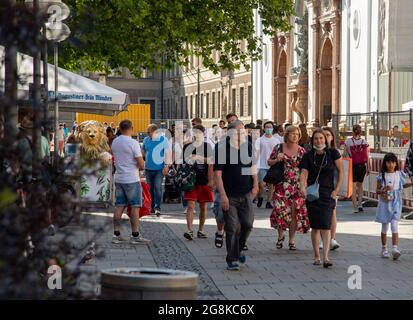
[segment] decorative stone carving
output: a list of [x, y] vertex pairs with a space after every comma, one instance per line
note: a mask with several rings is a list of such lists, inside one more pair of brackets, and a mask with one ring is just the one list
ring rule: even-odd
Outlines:
[[298, 58], [298, 66], [291, 69], [292, 74], [301, 74], [308, 75], [308, 13], [306, 10], [303, 17], [296, 17], [295, 22], [297, 26], [297, 32], [294, 33], [297, 37], [297, 42], [294, 49], [296, 51]]
[[387, 72], [387, 68], [385, 59], [386, 47], [386, 23], [385, 25], [386, 17], [386, 1], [384, 0], [380, 0], [379, 15], [379, 29], [378, 50], [379, 75], [380, 74], [385, 73]]

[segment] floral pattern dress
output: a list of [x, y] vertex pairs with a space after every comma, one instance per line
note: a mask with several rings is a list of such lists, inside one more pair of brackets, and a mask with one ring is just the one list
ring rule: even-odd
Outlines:
[[[300, 184], [299, 180], [300, 174], [299, 164], [303, 156], [306, 152], [304, 148], [300, 147], [299, 148], [296, 156], [289, 156], [284, 153], [285, 157], [284, 162], [284, 181], [279, 183], [274, 186], [273, 207], [272, 213], [270, 217], [271, 227], [277, 229], [280, 227], [285, 231], [291, 223], [292, 213], [293, 206], [295, 209], [297, 221], [297, 231], [304, 233], [306, 233], [310, 228], [305, 202], [305, 200], [302, 196], [300, 190]], [[269, 157], [275, 160], [279, 152], [278, 146], [276, 146]]]

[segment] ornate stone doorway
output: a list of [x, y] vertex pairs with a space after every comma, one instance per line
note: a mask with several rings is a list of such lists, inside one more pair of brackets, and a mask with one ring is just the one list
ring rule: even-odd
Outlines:
[[320, 119], [320, 125], [326, 125], [331, 120], [332, 110], [332, 91], [333, 87], [332, 83], [333, 49], [332, 41], [328, 38], [326, 38], [321, 52], [319, 74], [319, 100], [318, 115], [318, 119]]

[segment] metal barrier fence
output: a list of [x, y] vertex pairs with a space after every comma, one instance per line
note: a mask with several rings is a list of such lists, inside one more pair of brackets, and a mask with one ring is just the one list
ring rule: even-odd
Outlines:
[[[389, 152], [393, 152], [398, 157], [399, 163], [399, 168], [404, 169], [405, 165], [406, 157], [410, 144], [413, 140], [413, 132], [411, 128], [413, 124], [413, 109], [408, 111], [396, 112], [378, 112], [358, 114], [336, 115], [332, 115], [332, 126], [335, 133], [336, 143], [342, 151], [344, 148], [344, 144], [347, 139], [352, 136], [352, 128], [354, 124], [360, 124], [363, 130], [362, 135], [365, 140], [369, 143], [371, 150], [369, 159], [370, 175], [366, 177], [363, 184], [364, 196], [368, 199], [373, 200], [377, 200], [376, 187], [377, 183], [376, 177], [379, 173], [384, 155]], [[404, 189], [403, 196], [403, 205], [407, 208], [413, 210], [413, 200], [412, 189]]]

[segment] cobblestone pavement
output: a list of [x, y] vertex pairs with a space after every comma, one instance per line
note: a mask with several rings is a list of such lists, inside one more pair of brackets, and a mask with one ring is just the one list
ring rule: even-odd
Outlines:
[[[132, 266], [163, 267], [193, 271], [199, 273], [200, 277], [198, 294], [200, 299], [344, 299], [413, 299], [413, 220], [402, 220], [399, 227], [402, 255], [399, 261], [388, 260], [380, 258], [380, 225], [374, 222], [375, 208], [366, 208], [364, 213], [352, 214], [350, 202], [339, 202], [337, 240], [342, 245], [338, 250], [331, 252], [330, 258], [335, 265], [330, 269], [325, 269], [321, 266], [312, 266], [313, 258], [310, 235], [297, 235], [296, 242], [298, 251], [292, 252], [287, 249], [276, 250], [275, 246], [276, 232], [269, 227], [270, 210], [256, 209], [254, 228], [248, 241], [247, 262], [240, 272], [232, 272], [225, 269], [225, 246], [220, 249], [214, 247], [215, 222], [211, 209], [206, 224], [206, 230], [210, 237], [206, 239], [185, 240], [182, 235], [186, 230], [185, 216], [180, 205], [164, 205], [161, 218], [149, 217], [142, 218], [142, 234], [153, 241], [149, 246], [112, 245], [110, 241], [112, 236], [111, 226], [96, 242], [98, 249], [104, 250], [105, 256], [99, 256], [82, 266], [82, 271], [91, 270], [95, 272], [108, 267]], [[355, 265], [361, 268], [361, 289], [350, 290], [348, 286], [349, 278], [353, 275], [348, 273], [349, 267]], [[129, 226], [126, 220], [122, 230], [123, 235], [129, 235]], [[93, 219], [110, 219], [110, 215], [93, 215]], [[95, 274], [92, 286], [98, 288], [98, 278]], [[197, 232], [197, 218], [193, 229]]]

